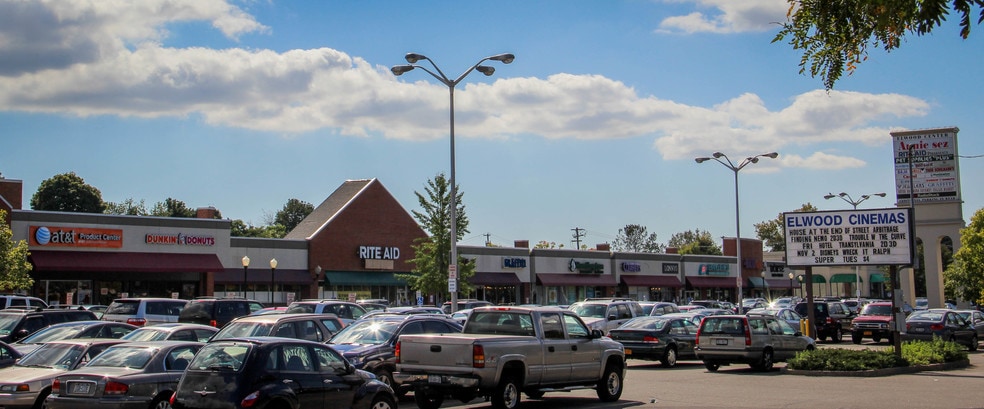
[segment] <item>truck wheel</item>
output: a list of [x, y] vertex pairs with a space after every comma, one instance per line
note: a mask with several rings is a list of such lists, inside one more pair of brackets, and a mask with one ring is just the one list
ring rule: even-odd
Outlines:
[[881, 341], [881, 337], [879, 336], [873, 336], [872, 340], [876, 343], [880, 343]]
[[414, 391], [414, 396], [415, 402], [419, 409], [438, 409], [443, 403], [444, 397], [442, 394], [434, 392], [418, 391]]
[[385, 394], [380, 393], [375, 396], [371, 404], [370, 409], [396, 409], [398, 404]]
[[861, 344], [862, 340], [862, 336], [860, 333], [856, 332], [852, 332], [851, 336], [853, 344]]
[[768, 371], [772, 369], [774, 364], [774, 360], [773, 351], [770, 349], [765, 349], [762, 356], [761, 361], [756, 365], [756, 369], [763, 372]]
[[831, 341], [835, 343], [838, 343], [842, 342], [842, 332], [840, 328], [836, 328], [831, 336]]
[[521, 399], [519, 383], [517, 379], [511, 376], [507, 376], [502, 379], [495, 389], [495, 391], [491, 397], [491, 406], [495, 409], [514, 409], [519, 406]]
[[705, 361], [704, 363], [705, 367], [708, 371], [715, 372], [720, 368], [720, 364], [713, 362]]
[[666, 348], [663, 356], [660, 360], [662, 366], [669, 368], [676, 366], [677, 362], [677, 355], [675, 347], [670, 346]]
[[619, 400], [623, 389], [623, 381], [621, 368], [609, 363], [605, 369], [603, 376], [597, 387], [597, 394], [600, 400], [604, 402], [613, 402]]

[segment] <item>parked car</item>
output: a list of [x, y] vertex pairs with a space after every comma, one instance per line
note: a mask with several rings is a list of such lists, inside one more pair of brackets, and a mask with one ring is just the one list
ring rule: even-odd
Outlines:
[[445, 315], [428, 314], [410, 315], [393, 314], [376, 316], [366, 319], [361, 319], [346, 327], [326, 342], [339, 352], [357, 368], [371, 372], [381, 381], [393, 388], [399, 397], [409, 391], [409, 387], [399, 389], [394, 385], [392, 374], [396, 369], [394, 350], [398, 338], [405, 334], [437, 334], [460, 333], [463, 327]]
[[977, 351], [979, 338], [975, 328], [971, 325], [954, 310], [944, 309], [915, 310], [907, 319], [905, 331], [901, 335], [902, 341], [923, 340], [931, 340], [935, 338], [958, 343], [967, 346], [970, 351]]
[[127, 409], [132, 408], [165, 409], [169, 407], [169, 401], [184, 370], [195, 354], [205, 344], [197, 342], [171, 341], [131, 342], [111, 346], [81, 368], [61, 374], [53, 380], [50, 394], [45, 403], [47, 409]]
[[960, 310], [955, 311], [970, 324], [974, 328], [977, 333], [979, 340], [984, 338], [984, 313], [978, 310]]
[[739, 314], [744, 314], [753, 309], [758, 309], [767, 308], [768, 304], [766, 301], [757, 299], [747, 299], [742, 301], [741, 312], [740, 310]]
[[116, 339], [120, 338], [139, 327], [123, 323], [94, 320], [92, 321], [78, 321], [55, 324], [37, 331], [11, 345], [20, 352], [24, 354], [32, 351], [45, 343], [58, 340], [75, 339], [86, 339], [97, 338]]
[[333, 314], [339, 318], [346, 325], [358, 319], [367, 312], [363, 307], [355, 303], [345, 301], [333, 300], [307, 300], [303, 301], [296, 301], [290, 304], [285, 312], [288, 313], [305, 313], [328, 314]]
[[23, 355], [15, 349], [8, 344], [4, 342], [0, 341], [0, 369], [6, 368], [11, 366], [15, 364]]
[[150, 325], [163, 323], [176, 322], [181, 311], [188, 302], [187, 300], [164, 298], [122, 298], [115, 300], [108, 306], [101, 319], [109, 321], [123, 322], [138, 326]]
[[[784, 321], [797, 331], [801, 331], [801, 325], [804, 318], [791, 308], [761, 308], [748, 311], [745, 315], [767, 315], [774, 316]], [[815, 329], [811, 332], [815, 333]]]
[[775, 362], [781, 362], [794, 357], [797, 352], [815, 349], [815, 343], [813, 339], [803, 335], [784, 321], [772, 316], [760, 315], [717, 315], [706, 317], [702, 322], [696, 338], [696, 354], [710, 372], [717, 371], [720, 366], [735, 363], [745, 363], [756, 369], [763, 371], [770, 370]]
[[233, 338], [270, 336], [309, 340], [319, 342], [327, 341], [335, 333], [339, 332], [344, 326], [340, 319], [332, 314], [270, 314], [266, 315], [242, 317], [227, 324], [217, 333], [209, 341]]
[[268, 337], [216, 340], [205, 345], [193, 359], [184, 373], [170, 402], [174, 409], [209, 408], [306, 408], [397, 409], [397, 401], [392, 389], [367, 372], [355, 368], [341, 354], [324, 344], [296, 339]]
[[588, 298], [586, 300], [572, 304], [569, 309], [579, 316], [586, 325], [592, 330], [596, 329], [601, 330], [605, 335], [609, 331], [616, 328], [632, 318], [644, 316], [642, 308], [637, 301], [621, 298]]
[[643, 307], [644, 315], [654, 316], [658, 316], [666, 314], [675, 313], [681, 312], [677, 304], [670, 302], [655, 302], [647, 306], [642, 303], [639, 304]]
[[[844, 332], [851, 332], [851, 323], [855, 315], [841, 301], [832, 301], [816, 300], [813, 302], [814, 308], [814, 315], [815, 323], [812, 324], [816, 330], [815, 338], [821, 341], [828, 338], [833, 342], [841, 342]], [[804, 318], [809, 317], [808, 312], [808, 301], [801, 301], [794, 306], [794, 310]]]
[[609, 337], [623, 345], [625, 352], [626, 359], [659, 360], [664, 367], [674, 367], [679, 359], [689, 359], [696, 358], [694, 350], [698, 325], [683, 317], [672, 317], [664, 315], [639, 317], [628, 321], [617, 328], [609, 331]]
[[10, 343], [17, 341], [41, 329], [54, 324], [76, 321], [96, 320], [95, 314], [89, 311], [73, 310], [31, 310], [7, 309], [0, 312], [0, 341]]
[[891, 341], [894, 328], [893, 322], [892, 303], [883, 301], [869, 303], [863, 306], [859, 315], [852, 320], [851, 339], [854, 344], [860, 344], [864, 338], [870, 338], [876, 343], [884, 339]]
[[53, 379], [63, 373], [77, 368], [93, 359], [110, 346], [126, 342], [121, 340], [89, 339], [91, 340], [69, 340], [48, 342], [31, 353], [25, 355], [12, 367], [3, 369], [0, 381], [0, 408], [43, 408], [45, 400], [50, 393]]
[[65, 304], [59, 304], [57, 305], [51, 305], [47, 308], [52, 309], [69, 309], [86, 310], [91, 311], [96, 314], [97, 318], [101, 318], [103, 314], [108, 307], [104, 305], [87, 305]]
[[[455, 308], [455, 311], [466, 309], [473, 309], [478, 307], [489, 306], [493, 305], [493, 303], [488, 301], [473, 299], [457, 299], [457, 308]], [[451, 314], [451, 301], [447, 301], [442, 305], [441, 310], [446, 314]]]
[[699, 326], [704, 317], [711, 315], [709, 310], [704, 308], [700, 308], [698, 309], [693, 309], [689, 311], [677, 313], [664, 314], [660, 317], [678, 317], [686, 319], [693, 323], [695, 325]]
[[691, 312], [695, 310], [704, 309], [708, 308], [701, 305], [682, 305], [677, 308], [682, 312]]
[[916, 298], [915, 301], [915, 306], [912, 308], [917, 311], [920, 310], [927, 310], [929, 307], [929, 303], [928, 298]]
[[193, 323], [212, 326], [217, 328], [221, 328], [231, 321], [237, 318], [247, 316], [256, 311], [263, 309], [264, 305], [258, 301], [235, 298], [200, 298], [189, 301], [180, 314], [177, 321], [181, 323]]
[[48, 308], [48, 304], [40, 298], [29, 296], [9, 294], [2, 294], [0, 297], [0, 310], [11, 308], [29, 309]]
[[166, 324], [159, 324], [150, 326], [140, 327], [121, 338], [121, 339], [132, 342], [166, 341], [178, 341], [207, 342], [219, 329], [208, 325], [181, 323], [168, 323]]

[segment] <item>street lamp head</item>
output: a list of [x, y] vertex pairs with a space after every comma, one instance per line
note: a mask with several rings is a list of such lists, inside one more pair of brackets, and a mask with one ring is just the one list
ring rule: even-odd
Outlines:
[[490, 60], [499, 61], [505, 64], [509, 64], [513, 62], [515, 58], [514, 54], [508, 53], [505, 53], [496, 55], [487, 58]]
[[756, 157], [750, 157], [745, 160], [747, 160], [751, 163], [756, 163], [760, 160], [759, 159], [756, 155]]
[[481, 65], [476, 67], [476, 70], [487, 76], [491, 76], [495, 72], [495, 68], [490, 66], [481, 66]]
[[276, 269], [276, 268], [278, 264], [277, 260], [274, 258], [273, 257], [270, 261], [270, 265], [271, 269]]
[[397, 66], [392, 66], [391, 71], [395, 76], [399, 76], [407, 72], [411, 71], [416, 67], [413, 65], [399, 65]]
[[790, 272], [790, 274], [789, 272], [787, 276], [791, 281], [794, 277], [795, 276], [794, 273]]
[[696, 163], [702, 163], [711, 159], [712, 158], [706, 157], [697, 157], [699, 158], [695, 158]]
[[244, 256], [242, 259], [242, 265], [244, 268], [249, 266], [250, 260], [248, 256]]
[[415, 64], [417, 62], [421, 60], [425, 60], [429, 59], [425, 56], [420, 54], [414, 53], [407, 53], [405, 57], [406, 61], [411, 64]]
[[832, 198], [837, 197], [837, 196], [831, 193], [827, 193], [829, 194], [823, 196], [824, 198], [824, 199], [828, 200]]
[[772, 152], [765, 154], [759, 156], [768, 157], [774, 159], [778, 157], [779, 154], [776, 152]]
[[713, 158], [721, 158], [723, 156], [727, 156], [720, 152], [715, 152], [712, 154]]
[[874, 196], [885, 197], [886, 195], [886, 193], [882, 192], [881, 193], [877, 193], [873, 194]]
[[837, 195], [843, 198], [844, 197], [850, 196], [847, 194], [849, 193], [844, 192], [842, 192]]

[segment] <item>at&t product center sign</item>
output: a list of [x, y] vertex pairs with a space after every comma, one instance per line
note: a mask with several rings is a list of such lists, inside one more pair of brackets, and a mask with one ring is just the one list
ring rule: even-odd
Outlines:
[[913, 221], [911, 209], [907, 208], [882, 209], [827, 212], [792, 212], [783, 214], [785, 234], [787, 266], [795, 266], [911, 265], [914, 253]]

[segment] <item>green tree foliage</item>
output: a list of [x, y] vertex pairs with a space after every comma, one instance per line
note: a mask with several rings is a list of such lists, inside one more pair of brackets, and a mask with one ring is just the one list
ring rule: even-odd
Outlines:
[[675, 233], [668, 242], [668, 247], [673, 247], [677, 248], [679, 254], [723, 255], [722, 248], [718, 246], [710, 232], [697, 229], [692, 231], [687, 231], [679, 233]]
[[[27, 241], [21, 240], [15, 243], [13, 240], [13, 233], [7, 224], [0, 222], [0, 291], [5, 292], [11, 292], [15, 290], [30, 289], [34, 282], [30, 275], [33, 266], [28, 262], [27, 258], [29, 254]], [[6, 220], [6, 211], [0, 208], [0, 221]]]
[[961, 246], [953, 255], [953, 262], [949, 265], [944, 274], [944, 285], [947, 293], [955, 295], [961, 299], [973, 302], [978, 305], [984, 304], [984, 208], [976, 211], [972, 217], [969, 225], [961, 230], [960, 240]]
[[255, 226], [246, 224], [245, 222], [239, 219], [231, 220], [231, 228], [230, 235], [234, 237], [247, 237], [270, 238], [282, 238], [286, 236], [287, 232], [283, 226], [278, 224], [265, 226]]
[[[439, 174], [427, 184], [425, 195], [415, 191], [421, 211], [413, 210], [412, 214], [423, 229], [429, 233], [429, 237], [418, 239], [413, 248], [416, 256], [410, 261], [415, 267], [412, 274], [398, 274], [397, 277], [408, 282], [411, 288], [426, 294], [447, 294], [447, 289], [450, 254], [450, 212], [451, 194], [450, 183], [444, 174]], [[474, 288], [469, 282], [474, 275], [474, 264], [460, 256], [457, 262], [458, 288], [459, 293], [470, 293]], [[460, 189], [456, 189], [456, 219], [458, 242], [467, 232], [468, 221], [462, 199], [463, 195]]]
[[54, 211], [84, 213], [103, 213], [104, 205], [99, 189], [85, 183], [84, 179], [72, 172], [59, 174], [43, 181], [33, 196], [30, 203], [32, 209], [43, 211]]
[[562, 243], [558, 245], [556, 242], [550, 242], [543, 240], [537, 242], [534, 246], [535, 249], [545, 249], [564, 248], [564, 245]]
[[133, 198], [129, 198], [121, 202], [105, 202], [104, 214], [124, 215], [147, 216], [149, 214], [146, 208], [145, 202], [142, 198], [138, 203]]
[[[755, 227], [757, 238], [763, 241], [765, 245], [769, 247], [771, 251], [785, 251], [785, 239], [783, 223], [783, 214], [780, 213], [776, 219], [764, 221], [754, 225]], [[799, 209], [793, 212], [814, 212], [818, 209], [810, 203], [806, 203]]]
[[165, 217], [188, 218], [192, 218], [196, 217], [196, 210], [188, 208], [185, 202], [168, 197], [164, 202], [156, 202], [151, 212], [151, 216]]
[[[889, 52], [899, 47], [907, 34], [919, 36], [929, 34], [944, 21], [952, 9], [960, 19], [960, 37], [967, 39], [971, 29], [973, 8], [984, 8], [984, 0], [787, 0], [790, 6], [786, 21], [772, 42], [788, 41], [794, 50], [803, 50], [799, 65], [801, 75], [808, 70], [813, 78], [821, 76], [826, 89], [831, 89], [844, 72], [852, 73], [860, 63], [867, 59], [869, 47], [880, 47]], [[980, 10], [976, 23], [984, 22], [984, 10]]]
[[314, 206], [310, 203], [305, 202], [295, 198], [292, 198], [287, 201], [282, 209], [276, 213], [274, 223], [283, 226], [285, 231], [289, 232], [295, 228], [300, 222], [314, 211]]
[[623, 228], [618, 230], [618, 234], [613, 242], [612, 246], [615, 251], [637, 252], [660, 253], [665, 251], [665, 246], [657, 241], [657, 233], [648, 233], [646, 227], [638, 224], [628, 224]]

